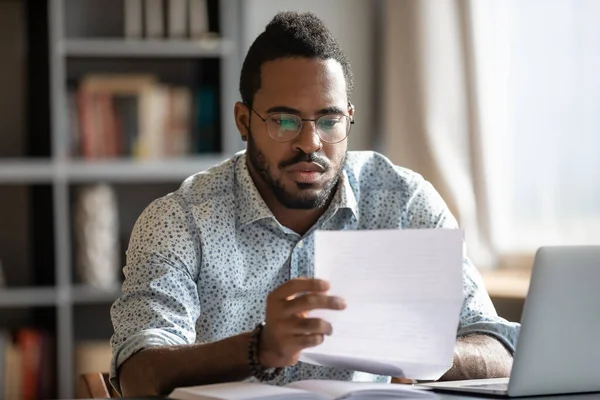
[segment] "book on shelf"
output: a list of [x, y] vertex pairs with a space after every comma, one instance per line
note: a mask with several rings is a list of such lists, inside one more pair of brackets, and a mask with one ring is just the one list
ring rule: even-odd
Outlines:
[[277, 386], [259, 383], [241, 382], [225, 383], [209, 385], [176, 388], [168, 397], [179, 400], [280, 400], [300, 400], [305, 399], [328, 400], [337, 400], [388, 399], [408, 398], [415, 399], [433, 399], [437, 397], [433, 392], [409, 385], [378, 383], [355, 382], [328, 380], [307, 380], [290, 383], [284, 386]]
[[9, 337], [9, 332], [0, 329], [0, 397], [5, 399], [8, 392], [6, 388], [6, 381], [5, 376], [8, 372], [7, 373], [8, 355]]
[[190, 35], [191, 39], [201, 39], [209, 34], [209, 28], [208, 5], [206, 0], [189, 0], [189, 13]]
[[163, 38], [165, 35], [165, 30], [164, 17], [165, 17], [163, 0], [145, 0], [144, 10], [145, 36], [149, 38]]
[[169, 38], [175, 38], [182, 39], [188, 37], [188, 30], [187, 26], [188, 16], [188, 7], [187, 0], [167, 0], [168, 4], [167, 15], [168, 15], [167, 32]]
[[143, 0], [124, 0], [124, 36], [127, 38], [133, 38], [138, 39], [143, 37]]
[[51, 398], [55, 391], [54, 366], [54, 348], [53, 339], [46, 331], [30, 328], [21, 328], [12, 335], [8, 331], [0, 332], [0, 381], [1, 394], [5, 399], [24, 400], [47, 398]]
[[83, 77], [78, 88], [70, 91], [68, 97], [70, 137], [70, 146], [73, 155], [88, 159], [130, 157], [141, 159], [174, 158], [200, 152], [213, 152], [218, 148], [216, 126], [217, 119], [216, 90], [214, 86], [202, 86], [193, 92], [191, 88], [164, 84], [152, 75], [99, 75], [95, 74]]
[[203, 86], [196, 91], [195, 98], [195, 114], [194, 116], [196, 136], [193, 141], [196, 153], [205, 153], [213, 151], [217, 146], [217, 128], [216, 90], [214, 86]]
[[210, 31], [208, 2], [203, 0], [124, 0], [124, 23], [123, 30], [125, 38], [142, 39], [190, 39], [195, 40], [216, 38], [219, 34]]

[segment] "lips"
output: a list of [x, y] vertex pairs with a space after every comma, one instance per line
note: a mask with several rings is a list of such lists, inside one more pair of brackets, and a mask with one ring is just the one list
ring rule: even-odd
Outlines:
[[308, 162], [301, 162], [293, 165], [289, 171], [296, 182], [303, 183], [313, 183], [319, 180], [325, 170], [322, 166], [316, 163]]
[[294, 164], [290, 170], [290, 171], [295, 172], [317, 172], [321, 173], [325, 171], [325, 169], [319, 164], [312, 162], [299, 162], [301, 163]]

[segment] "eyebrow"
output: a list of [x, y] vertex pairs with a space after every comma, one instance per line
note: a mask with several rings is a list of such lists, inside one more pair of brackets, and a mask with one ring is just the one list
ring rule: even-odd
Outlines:
[[[275, 106], [270, 108], [266, 111], [268, 114], [277, 113], [285, 113], [296, 114], [298, 115], [302, 113], [298, 110], [290, 107], [284, 106]], [[344, 114], [344, 111], [340, 108], [336, 106], [330, 106], [317, 111], [316, 114]]]

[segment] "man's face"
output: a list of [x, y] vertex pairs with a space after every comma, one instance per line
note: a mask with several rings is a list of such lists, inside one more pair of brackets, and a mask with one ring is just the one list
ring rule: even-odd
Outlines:
[[[320, 140], [315, 123], [305, 121], [300, 132], [296, 138], [288, 142], [277, 142], [270, 137], [265, 123], [252, 111], [248, 110], [248, 142], [247, 157], [254, 171], [282, 205], [291, 209], [310, 209], [324, 206], [335, 188], [344, 165], [347, 148], [347, 139], [333, 145]], [[341, 113], [352, 116], [353, 110], [348, 107], [345, 81], [341, 65], [333, 60], [327, 60], [300, 58], [283, 58], [263, 64], [261, 71], [261, 87], [254, 96], [253, 109], [265, 119], [270, 115], [283, 112], [297, 115], [302, 118], [313, 119], [334, 113]]]

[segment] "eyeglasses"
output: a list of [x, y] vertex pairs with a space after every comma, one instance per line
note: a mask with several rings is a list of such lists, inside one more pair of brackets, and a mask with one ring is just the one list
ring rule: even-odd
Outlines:
[[272, 139], [278, 142], [288, 142], [294, 140], [302, 130], [304, 122], [315, 122], [317, 133], [321, 141], [331, 144], [339, 143], [348, 137], [351, 127], [354, 122], [348, 115], [342, 114], [327, 114], [315, 119], [304, 119], [295, 114], [283, 113], [278, 113], [270, 114], [267, 118], [263, 118], [251, 105], [247, 106], [266, 124], [267, 132]]

